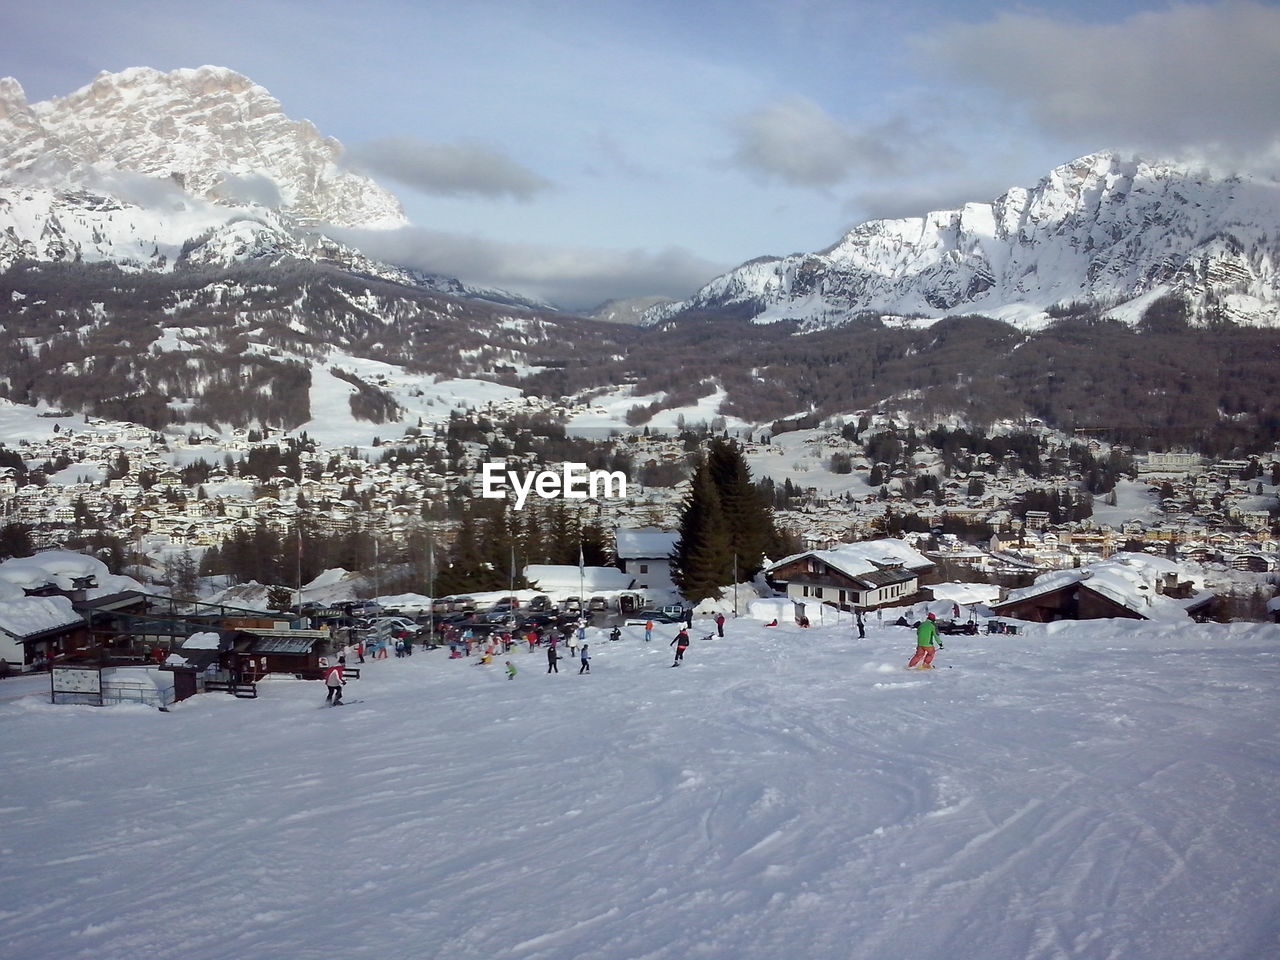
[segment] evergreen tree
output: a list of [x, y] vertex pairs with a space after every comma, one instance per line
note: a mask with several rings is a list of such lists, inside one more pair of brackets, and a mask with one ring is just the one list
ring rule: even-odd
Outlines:
[[0, 528], [0, 559], [31, 556], [34, 552], [30, 538], [30, 529], [27, 525], [20, 523], [10, 523]]
[[763, 569], [765, 556], [778, 541], [770, 508], [751, 479], [750, 471], [736, 442], [717, 438], [711, 443], [706, 463], [718, 496], [729, 540], [730, 558], [736, 555], [738, 575], [741, 580], [747, 580]]
[[687, 602], [693, 603], [718, 594], [720, 588], [731, 583], [733, 557], [728, 527], [723, 514], [719, 496], [708, 463], [704, 460], [697, 468], [683, 508], [680, 525], [680, 536], [671, 555], [673, 580]]
[[287, 587], [281, 586], [273, 586], [268, 592], [266, 603], [269, 609], [282, 612], [290, 609], [295, 597], [294, 591]]
[[166, 575], [171, 587], [172, 596], [179, 600], [197, 600], [198, 586], [198, 570], [195, 560], [189, 552], [183, 551], [182, 553], [169, 558], [166, 564]]

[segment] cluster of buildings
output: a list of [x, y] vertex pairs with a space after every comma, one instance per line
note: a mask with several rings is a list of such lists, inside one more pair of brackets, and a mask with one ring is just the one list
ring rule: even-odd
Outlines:
[[[1056, 497], [1080, 497], [1082, 477], [1072, 471], [1063, 452], [1072, 438], [1040, 428], [1047, 476], [1031, 477], [985, 453], [973, 457], [973, 472], [948, 475], [940, 453], [924, 445], [895, 465], [869, 462], [864, 446], [830, 430], [766, 439], [741, 438], [744, 455], [759, 475], [766, 467], [778, 486], [785, 471], [799, 495], [776, 518], [809, 550], [823, 552], [861, 541], [883, 540], [898, 518], [913, 517], [915, 528], [931, 528], [929, 556], [982, 573], [1035, 573], [1077, 568], [1126, 552], [1144, 552], [1179, 561], [1218, 561], [1242, 571], [1266, 575], [1280, 570], [1280, 543], [1274, 537], [1277, 489], [1271, 484], [1280, 456], [1213, 462], [1186, 452], [1151, 454], [1140, 461], [1136, 492], [1150, 507], [1108, 524], [1105, 509], [1093, 518], [1054, 524], [1048, 512], [1020, 508], [1031, 491]], [[87, 428], [62, 429], [11, 448], [30, 468], [56, 466], [51, 483], [22, 483], [19, 470], [0, 465], [0, 511], [5, 521], [26, 524], [34, 548], [57, 549], [92, 526], [132, 540], [141, 554], [204, 549], [261, 523], [282, 533], [295, 529], [300, 510], [314, 528], [331, 535], [360, 529], [395, 542], [424, 523], [425, 508], [462, 486], [475, 490], [482, 463], [490, 459], [487, 442], [468, 442], [448, 471], [422, 450], [444, 440], [422, 433], [369, 448], [300, 450], [301, 478], [240, 476], [237, 461], [259, 449], [290, 450], [290, 437], [233, 430], [228, 435], [169, 438], [135, 425], [89, 420]], [[643, 532], [618, 538], [617, 563], [642, 587], [670, 590], [666, 553], [649, 542], [669, 542], [679, 520], [688, 482], [645, 486], [637, 481], [645, 471], [679, 475], [691, 451], [683, 439], [632, 433], [605, 440], [630, 458], [633, 474], [626, 498], [581, 502], [604, 527]], [[495, 424], [489, 440], [501, 436], [504, 415], [528, 412], [528, 400], [460, 414]], [[977, 544], [939, 533], [950, 520], [997, 531], [990, 539]], [[842, 587], [855, 605], [870, 606], [875, 577]], [[204, 460], [200, 484], [184, 484], [184, 468]], [[843, 455], [849, 471], [837, 475], [825, 466], [834, 455]], [[910, 496], [924, 476], [935, 486], [927, 496]], [[1111, 450], [1090, 438], [1089, 448], [1100, 460]]]

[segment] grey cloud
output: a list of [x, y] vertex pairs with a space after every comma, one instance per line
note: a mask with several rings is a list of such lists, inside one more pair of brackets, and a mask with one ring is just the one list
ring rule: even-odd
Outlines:
[[510, 197], [521, 200], [527, 200], [551, 187], [550, 181], [504, 154], [475, 142], [433, 143], [410, 137], [391, 137], [373, 141], [348, 149], [343, 162], [376, 175], [381, 175], [428, 194], [450, 196]]
[[822, 188], [832, 187], [855, 174], [879, 176], [894, 170], [903, 162], [897, 141], [903, 132], [899, 121], [865, 130], [857, 130], [837, 120], [812, 101], [802, 97], [792, 98], [766, 105], [737, 119], [733, 131], [737, 144], [732, 160], [742, 168], [798, 186]]
[[212, 190], [216, 196], [234, 203], [254, 203], [270, 208], [278, 208], [281, 204], [281, 195], [278, 187], [272, 179], [260, 174], [238, 175], [227, 172]]
[[858, 220], [916, 218], [935, 211], [956, 210], [970, 202], [987, 203], [996, 199], [1017, 183], [1012, 172], [1006, 174], [1004, 179], [999, 179], [999, 174], [967, 177], [961, 182], [953, 179], [949, 182], [917, 181], [890, 188], [861, 190], [853, 194], [843, 208]]
[[653, 295], [682, 299], [725, 270], [727, 265], [712, 263], [676, 246], [658, 250], [608, 250], [505, 243], [484, 238], [409, 227], [390, 231], [329, 231], [337, 238], [376, 259], [462, 280], [475, 285], [494, 287], [541, 298], [569, 310], [588, 310], [607, 299]]
[[1203, 156], [1242, 160], [1274, 153], [1280, 133], [1275, 103], [1280, 102], [1280, 10], [1249, 1], [1213, 5], [1178, 5], [1165, 10], [1139, 12], [1120, 22], [1108, 24], [1063, 22], [1038, 13], [1007, 13], [985, 24], [953, 24], [916, 40], [926, 58], [959, 79], [991, 89], [1023, 105], [1048, 132], [1086, 140], [1091, 148], [1116, 147], [1196, 152]]
[[192, 199], [179, 184], [170, 178], [149, 176], [121, 169], [104, 169], [87, 166], [79, 166], [71, 174], [71, 179], [93, 190], [100, 190], [127, 203], [146, 208], [158, 208], [179, 209], [188, 205]]

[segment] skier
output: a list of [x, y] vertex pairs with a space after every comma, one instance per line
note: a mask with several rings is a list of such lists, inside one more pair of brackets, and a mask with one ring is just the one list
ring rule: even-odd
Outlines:
[[343, 676], [345, 668], [345, 657], [338, 657], [338, 663], [328, 668], [325, 677], [325, 682], [327, 689], [326, 702], [333, 706], [342, 704], [342, 689], [345, 684]]
[[556, 649], [556, 645], [553, 643], [547, 647], [548, 665], [547, 673], [549, 674], [553, 672], [558, 673], [558, 654]]
[[936, 652], [935, 645], [938, 635], [936, 624], [936, 616], [931, 612], [917, 627], [917, 651], [908, 664], [908, 668], [933, 669], [933, 661]]
[[570, 652], [571, 657], [576, 657], [580, 643], [580, 637], [575, 633], [570, 633], [565, 640]]
[[505, 661], [507, 677], [508, 680], [514, 679], [517, 673], [517, 667], [509, 660]]
[[859, 639], [865, 639], [865, 627], [860, 608], [859, 610], [855, 610], [856, 622]]
[[650, 620], [645, 623], [645, 634], [644, 638], [645, 642], [650, 642], [653, 630], [655, 625], [653, 621]]
[[716, 613], [715, 622], [717, 629], [717, 634], [719, 638], [724, 638], [724, 631], [725, 617], [723, 613]]
[[691, 604], [684, 612], [684, 617], [686, 625], [686, 629], [691, 629], [693, 617], [693, 608]]
[[671, 666], [678, 666], [683, 660], [684, 654], [689, 645], [690, 641], [687, 629], [682, 628], [670, 644], [676, 646], [675, 660]]
[[588, 650], [589, 644], [584, 643], [581, 648], [580, 658], [581, 664], [579, 674], [590, 672], [590, 656]]

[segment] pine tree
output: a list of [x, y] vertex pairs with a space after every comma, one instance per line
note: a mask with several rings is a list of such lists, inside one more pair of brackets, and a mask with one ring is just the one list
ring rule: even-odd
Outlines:
[[733, 556], [728, 528], [723, 514], [719, 496], [706, 460], [699, 464], [683, 509], [680, 525], [680, 536], [671, 555], [673, 580], [687, 602], [693, 603], [718, 594], [720, 589], [732, 581]]
[[737, 442], [717, 438], [709, 447], [707, 465], [718, 495], [728, 535], [731, 558], [736, 555], [739, 580], [748, 580], [763, 568], [765, 555], [776, 545], [777, 536], [770, 508], [751, 478], [750, 472]]

